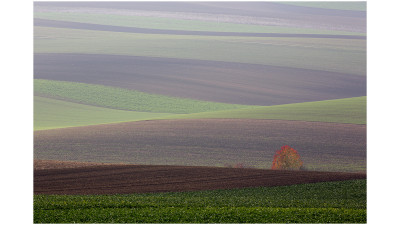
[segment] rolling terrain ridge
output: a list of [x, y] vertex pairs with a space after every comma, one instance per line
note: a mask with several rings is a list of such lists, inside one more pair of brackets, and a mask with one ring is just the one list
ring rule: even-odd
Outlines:
[[[366, 223], [366, 123], [366, 82], [366, 2], [110, 2], [34, 2], [34, 223]], [[270, 170], [275, 152], [284, 144], [297, 150], [303, 163], [300, 171]]]

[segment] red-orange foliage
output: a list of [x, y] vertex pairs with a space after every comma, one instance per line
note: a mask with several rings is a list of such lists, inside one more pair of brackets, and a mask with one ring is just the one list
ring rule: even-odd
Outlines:
[[281, 147], [281, 149], [276, 152], [274, 158], [271, 169], [276, 170], [298, 170], [302, 167], [303, 163], [300, 159], [300, 156], [296, 150], [287, 145]]

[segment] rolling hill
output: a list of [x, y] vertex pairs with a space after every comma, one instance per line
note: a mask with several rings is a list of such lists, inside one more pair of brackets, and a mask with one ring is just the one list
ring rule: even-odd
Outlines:
[[157, 113], [141, 112], [118, 110], [75, 103], [36, 96], [34, 98], [34, 130], [44, 130], [69, 127], [74, 127], [110, 123], [155, 119], [159, 117], [164, 117], [172, 114], [164, 113]]
[[57, 21], [63, 21], [85, 23], [129, 27], [170, 30], [199, 31], [222, 32], [232, 32], [255, 33], [272, 33], [305, 34], [321, 34], [344, 35], [366, 35], [363, 33], [351, 32], [332, 30], [311, 29], [280, 26], [266, 26], [247, 24], [230, 23], [226, 22], [217, 23], [208, 21], [179, 19], [173, 18], [165, 18], [144, 16], [109, 14], [91, 13], [51, 12], [39, 12], [35, 14], [35, 18]]
[[[311, 41], [321, 43], [317, 48], [310, 44], [287, 44], [288, 38], [281, 41], [281, 37], [260, 37], [220, 36], [157, 34], [150, 34], [104, 31], [92, 30], [43, 27], [37, 26], [34, 31], [35, 37], [35, 53], [78, 53], [145, 56], [150, 57], [160, 57], [182, 59], [210, 60], [214, 61], [245, 63], [317, 70], [365, 76], [366, 64], [365, 39], [304, 38], [297, 38], [298, 43]], [[347, 47], [338, 49], [334, 47], [338, 42]]]
[[161, 95], [152, 94], [131, 90], [101, 85], [97, 85], [73, 82], [58, 81], [35, 79], [34, 85], [35, 93], [36, 95], [60, 99], [68, 101], [114, 109], [143, 112], [170, 113], [191, 113], [198, 112], [215, 111], [227, 109], [234, 109], [248, 107], [246, 105], [230, 104], [202, 101], [192, 99], [178, 98]]
[[[91, 84], [110, 86], [155, 94], [208, 101], [250, 105], [275, 105], [362, 96], [366, 96], [366, 77], [347, 74], [323, 71], [273, 66], [237, 63], [218, 62], [206, 60], [175, 59], [154, 57], [128, 56], [96, 54], [35, 54], [35, 78], [40, 79], [67, 81], [89, 84], [79, 86], [83, 88], [95, 87]], [[38, 87], [36, 92], [41, 91], [45, 81], [40, 81], [42, 86]], [[59, 85], [57, 90], [61, 91], [65, 89]], [[51, 85], [55, 85], [56, 81], [52, 81]], [[51, 81], [46, 81], [48, 86]]]
[[350, 10], [343, 10], [341, 4], [294, 5], [270, 2], [249, 4], [237, 2], [228, 5], [216, 2], [204, 3], [84, 3], [41, 3], [35, 4], [34, 44], [35, 126], [35, 158], [40, 159], [101, 161], [155, 164], [178, 164], [220, 166], [237, 163], [242, 159], [248, 166], [263, 167], [267, 165], [260, 157], [270, 158], [279, 145], [290, 144], [301, 151], [309, 170], [322, 170], [365, 171], [366, 127], [366, 12], [355, 3]]
[[[34, 97], [34, 223], [362, 223], [366, 223], [367, 87], [367, 60], [366, 2], [112, 2], [34, 2], [34, 29]], [[283, 145], [288, 145], [298, 152], [303, 163], [299, 171], [270, 170], [274, 156]]]
[[201, 113], [196, 113], [185, 115], [175, 115], [167, 116], [168, 119], [192, 119], [209, 118], [207, 119], [216, 118], [234, 118], [241, 119], [245, 118], [252, 119], [263, 119], [286, 120], [317, 121], [324, 122], [366, 124], [366, 96], [362, 97], [358, 97], [342, 99], [320, 101], [289, 104], [270, 106], [256, 106], [240, 109]]
[[109, 163], [123, 163], [147, 165], [180, 165], [203, 166], [224, 166], [242, 163], [246, 166], [260, 168], [270, 168], [275, 151], [284, 143], [289, 145], [299, 151], [305, 166], [310, 170], [351, 172], [366, 170], [366, 125], [317, 122], [273, 120], [237, 119], [193, 119], [175, 120], [163, 120], [141, 121], [59, 129], [35, 131], [35, 159], [41, 159], [102, 162]]

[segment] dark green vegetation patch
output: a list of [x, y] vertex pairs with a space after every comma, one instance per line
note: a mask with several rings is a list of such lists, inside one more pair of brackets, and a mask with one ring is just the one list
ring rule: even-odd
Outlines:
[[41, 223], [366, 223], [366, 180], [347, 181], [307, 184], [279, 187], [267, 187], [224, 190], [191, 192], [147, 194], [115, 195], [89, 195], [85, 196], [71, 195], [34, 195], [34, 223]]

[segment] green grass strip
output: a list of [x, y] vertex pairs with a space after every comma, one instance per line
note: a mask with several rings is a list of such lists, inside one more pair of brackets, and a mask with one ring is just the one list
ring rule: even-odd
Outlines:
[[319, 101], [269, 106], [256, 106], [240, 109], [215, 112], [198, 113], [187, 115], [174, 115], [166, 117], [168, 119], [185, 119], [216, 118], [229, 118], [268, 119], [291, 120], [313, 121], [328, 122], [362, 124], [366, 124], [366, 96], [361, 97], [347, 98], [343, 99]]
[[[116, 109], [136, 111], [135, 115], [124, 112], [124, 116], [117, 116], [123, 121], [127, 120], [131, 121], [154, 118], [163, 119], [194, 119], [227, 118], [250, 119], [271, 119], [312, 121], [345, 123], [362, 124], [366, 124], [366, 96], [333, 100], [289, 104], [270, 106], [251, 106], [199, 101], [190, 99], [176, 98], [159, 95], [154, 95], [136, 91], [99, 85], [86, 84], [82, 83], [44, 80], [35, 79], [35, 94], [84, 104], [104, 107]], [[102, 119], [89, 115], [95, 111], [99, 112], [99, 109], [88, 111], [84, 113], [76, 111], [76, 106], [63, 106], [58, 103], [52, 103], [59, 106], [51, 106], [47, 99], [47, 104], [44, 104], [42, 98], [35, 109], [35, 120], [39, 123], [35, 125], [35, 129], [47, 129], [57, 123], [62, 123], [56, 126], [65, 126], [75, 120], [82, 121], [76, 123], [84, 125], [83, 121], [91, 122], [83, 117], [80, 119], [79, 115], [93, 118], [93, 122], [102, 120], [110, 123], [114, 119], [104, 119], [103, 115], [121, 115], [120, 111], [105, 112], [99, 115]], [[162, 114], [142, 114], [138, 112], [147, 112], [164, 113]], [[57, 115], [64, 118], [57, 119]]]
[[366, 223], [366, 180], [352, 180], [354, 181], [328, 182], [277, 187], [266, 187], [208, 191], [118, 195], [34, 195], [34, 223], [41, 223]]
[[43, 130], [59, 128], [82, 126], [121, 122], [153, 119], [170, 115], [169, 113], [157, 113], [141, 112], [118, 110], [99, 107], [80, 104], [58, 100], [36, 96], [34, 98], [34, 130]]
[[73, 82], [58, 81], [35, 79], [34, 82], [34, 90], [36, 95], [64, 100], [84, 104], [109, 108], [123, 110], [143, 112], [168, 113], [176, 113], [180, 114], [201, 112], [222, 110], [242, 108], [247, 106], [243, 105], [220, 103], [181, 98], [171, 97], [160, 95], [152, 94], [131, 90], [107, 86]]

